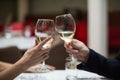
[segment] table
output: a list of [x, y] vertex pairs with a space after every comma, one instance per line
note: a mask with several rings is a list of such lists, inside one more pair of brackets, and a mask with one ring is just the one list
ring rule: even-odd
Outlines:
[[0, 37], [0, 48], [4, 48], [8, 47], [15, 46], [19, 49], [21, 50], [25, 50], [32, 47], [33, 45], [34, 47], [35, 41], [35, 37], [28, 37], [30, 38], [22, 37], [12, 37], [10, 38]]
[[[55, 70], [50, 72], [44, 73], [23, 73], [16, 77], [14, 80], [66, 80], [66, 75], [67, 75], [65, 70]], [[94, 73], [89, 72], [82, 70], [78, 70], [77, 72], [78, 76], [77, 74], [78, 80], [106, 80], [108, 79], [103, 79], [104, 77]]]

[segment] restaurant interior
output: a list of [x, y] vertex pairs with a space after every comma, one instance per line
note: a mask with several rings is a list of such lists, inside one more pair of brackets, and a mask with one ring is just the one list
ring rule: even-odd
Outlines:
[[[78, 38], [88, 46], [89, 46], [88, 34], [89, 24], [88, 18], [89, 14], [88, 9], [89, 9], [88, 0], [1, 0], [0, 3], [0, 61], [11, 62], [9, 63], [14, 63], [21, 58], [26, 50], [31, 47], [34, 46], [35, 42], [35, 32], [34, 34], [35, 25], [37, 21], [37, 19], [42, 19], [44, 18], [51, 19], [55, 20], [55, 17], [62, 14], [71, 13], [74, 18], [76, 23], [78, 22], [77, 14], [77, 11], [81, 11], [81, 14], [82, 18], [81, 22], [83, 22], [83, 26], [82, 24], [80, 25], [84, 27], [78, 28], [82, 30], [79, 31], [78, 29], [78, 33], [80, 34], [80, 38], [75, 35], [74, 38]], [[115, 57], [120, 48], [120, 4], [119, 6], [120, 0], [107, 0], [107, 12], [106, 10], [107, 16], [107, 23], [106, 21], [107, 27], [107, 53], [107, 57]], [[56, 69], [64, 69], [65, 59], [68, 55], [64, 47], [64, 41], [60, 39], [56, 34], [55, 36], [55, 40], [53, 43], [52, 48], [50, 54], [50, 56], [48, 60], [46, 60], [46, 64], [52, 65], [56, 67]], [[100, 39], [102, 40], [102, 36]]]

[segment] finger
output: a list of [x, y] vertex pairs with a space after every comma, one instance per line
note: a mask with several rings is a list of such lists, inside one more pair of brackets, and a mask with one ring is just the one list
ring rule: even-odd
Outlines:
[[55, 67], [51, 66], [47, 66], [51, 71], [52, 69], [52, 71], [56, 69]]
[[54, 39], [52, 37], [49, 41], [48, 40], [44, 46], [43, 44], [43, 48], [45, 48], [49, 47], [50, 48]]
[[40, 52], [41, 53], [45, 54], [43, 53], [49, 53], [51, 48], [42, 48]]
[[49, 68], [51, 70], [55, 70], [56, 68], [52, 66], [48, 65], [46, 65], [48, 69]]
[[37, 45], [39, 43], [37, 39], [35, 39], [35, 45]]
[[44, 44], [48, 42], [51, 38], [51, 36], [48, 37], [36, 46], [38, 47], [36, 48], [42, 48]]
[[40, 55], [37, 56], [33, 62], [33, 63], [38, 64], [42, 62], [43, 61], [44, 61], [49, 58], [49, 55], [47, 54], [43, 55], [42, 56]]
[[67, 45], [68, 47], [67, 43], [64, 43], [64, 46], [67, 50]]
[[66, 49], [66, 52], [69, 53], [70, 53], [70, 50]]
[[49, 56], [48, 54], [43, 54], [45, 55], [37, 55], [35, 59], [35, 61], [39, 63], [47, 59]]
[[79, 51], [77, 50], [66, 50], [68, 53], [73, 54], [78, 54]]
[[72, 54], [72, 51], [74, 50], [70, 49], [66, 49], [66, 51], [67, 53]]
[[41, 51], [39, 51], [36, 55], [44, 56], [43, 55], [49, 54], [50, 49], [45, 49]]
[[42, 56], [41, 59], [43, 61], [44, 61], [50, 57], [48, 56], [50, 55], [46, 54]]
[[71, 53], [74, 54], [78, 53], [80, 51], [76, 50], [71, 50]]
[[64, 46], [66, 49], [72, 49], [72, 45], [71, 47], [70, 43], [65, 43]]
[[68, 51], [66, 52], [70, 54], [68, 55], [72, 55], [76, 58], [79, 56], [75, 55], [78, 53], [73, 53], [70, 51]]

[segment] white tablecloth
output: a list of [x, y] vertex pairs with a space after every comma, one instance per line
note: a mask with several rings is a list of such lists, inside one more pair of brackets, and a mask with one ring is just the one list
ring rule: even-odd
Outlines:
[[[45, 73], [23, 73], [19, 75], [19, 76], [14, 79], [15, 80], [66, 80], [66, 76], [67, 74], [65, 70], [57, 70], [53, 71]], [[80, 78], [89, 78], [87, 79], [92, 78], [102, 78], [104, 77], [97, 74], [89, 72], [83, 70], [79, 70], [78, 72], [77, 70], [77, 75], [78, 73], [77, 77]]]
[[14, 37], [8, 38], [8, 39], [4, 37], [0, 37], [0, 48], [4, 48], [14, 46], [18, 47], [18, 49], [23, 50], [25, 50], [32, 47], [33, 45], [34, 47], [35, 42], [35, 38], [33, 37], [28, 38], [22, 37]]

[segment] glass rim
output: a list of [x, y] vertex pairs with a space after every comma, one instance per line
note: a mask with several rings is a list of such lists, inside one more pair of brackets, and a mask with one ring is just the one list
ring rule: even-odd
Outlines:
[[65, 17], [63, 16], [69, 16], [69, 14], [72, 18], [72, 14], [70, 13], [65, 14], [57, 15], [56, 18], [61, 16]]
[[43, 20], [44, 21], [53, 21], [54, 23], [54, 20], [52, 19], [38, 19], [37, 21]]
[[59, 31], [56, 26], [57, 26], [56, 21], [57, 23], [57, 18], [61, 17], [70, 16], [71, 18], [72, 20], [73, 18], [73, 23], [75, 27], [74, 32], [76, 31], [76, 23], [74, 19], [74, 18], [71, 13], [65, 13], [67, 14], [63, 14], [56, 16], [55, 23], [55, 30], [58, 31]]

